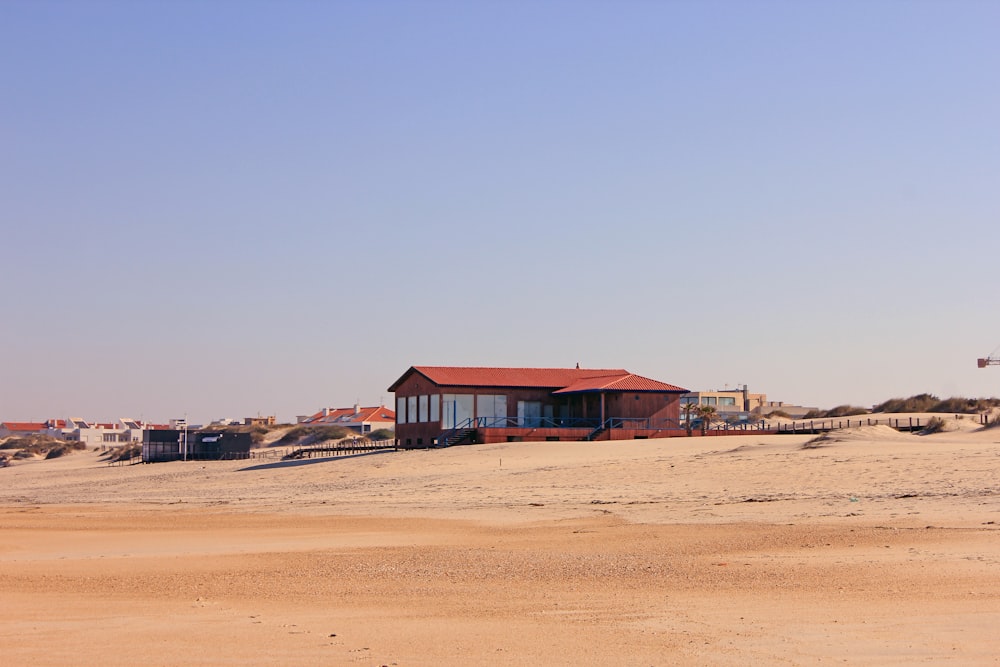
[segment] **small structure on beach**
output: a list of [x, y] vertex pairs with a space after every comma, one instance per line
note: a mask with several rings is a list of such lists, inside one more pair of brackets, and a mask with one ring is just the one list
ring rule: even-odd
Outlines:
[[142, 459], [145, 463], [184, 460], [224, 460], [249, 458], [252, 441], [250, 434], [224, 431], [202, 432], [192, 432], [176, 429], [144, 430], [142, 449]]

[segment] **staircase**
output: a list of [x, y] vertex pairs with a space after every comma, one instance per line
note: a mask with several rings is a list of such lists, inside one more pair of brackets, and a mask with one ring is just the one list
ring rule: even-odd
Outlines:
[[476, 432], [476, 428], [457, 428], [442, 433], [437, 440], [437, 447], [447, 447], [460, 444], [464, 444], [466, 441], [470, 441]]

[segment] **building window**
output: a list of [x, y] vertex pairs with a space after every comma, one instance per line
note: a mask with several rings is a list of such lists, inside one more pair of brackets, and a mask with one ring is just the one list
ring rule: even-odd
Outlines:
[[416, 423], [418, 415], [417, 410], [417, 396], [409, 396], [407, 399], [407, 423]]
[[425, 395], [422, 395], [418, 397], [419, 422], [428, 422], [428, 399], [429, 397]]
[[396, 418], [396, 422], [400, 424], [406, 423], [406, 401], [405, 397], [398, 397], [397, 400]]
[[480, 419], [479, 425], [486, 427], [502, 427], [506, 426], [507, 411], [507, 395], [488, 395], [484, 394], [476, 396], [476, 417]]
[[713, 397], [702, 397], [701, 404], [704, 405], [717, 405], [717, 397], [711, 396]]
[[444, 394], [442, 397], [442, 406], [443, 424], [444, 428], [453, 428], [467, 424], [472, 417], [474, 396], [471, 394]]
[[719, 405], [723, 407], [735, 407], [735, 397], [719, 397]]
[[430, 422], [440, 422], [440, 395], [430, 395]]

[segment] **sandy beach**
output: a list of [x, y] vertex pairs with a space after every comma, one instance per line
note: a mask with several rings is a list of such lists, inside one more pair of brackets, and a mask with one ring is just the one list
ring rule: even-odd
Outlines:
[[808, 435], [710, 437], [597, 443], [516, 443], [296, 461], [185, 462], [109, 467], [92, 451], [0, 468], [0, 648], [4, 665], [274, 665], [499, 665], [998, 664], [1000, 657], [1000, 486], [1000, 430], [970, 428], [920, 437], [875, 425], [837, 432], [817, 443]]

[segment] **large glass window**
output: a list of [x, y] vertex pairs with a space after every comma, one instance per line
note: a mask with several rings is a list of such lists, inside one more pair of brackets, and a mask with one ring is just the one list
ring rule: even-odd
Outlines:
[[717, 405], [717, 397], [712, 396], [710, 397], [702, 397], [702, 405]]
[[735, 407], [735, 397], [719, 397], [719, 405], [722, 406]]
[[443, 417], [441, 425], [445, 428], [453, 428], [468, 423], [472, 417], [474, 396], [471, 394], [444, 394], [441, 396]]
[[420, 422], [428, 422], [428, 399], [429, 397], [425, 395], [418, 396], [418, 408], [419, 416], [418, 418]]
[[430, 396], [430, 422], [438, 422], [440, 419], [440, 395], [435, 394]]
[[406, 401], [405, 397], [398, 397], [396, 403], [397, 403], [396, 410], [396, 422], [399, 424], [406, 423]]
[[407, 423], [413, 423], [417, 422], [418, 413], [417, 412], [417, 396], [411, 396], [407, 398]]
[[518, 401], [518, 426], [525, 427], [537, 427], [541, 426], [542, 407], [540, 401]]
[[507, 409], [507, 395], [478, 395], [476, 398], [476, 416], [479, 421], [479, 425], [487, 427], [502, 427], [506, 426]]

